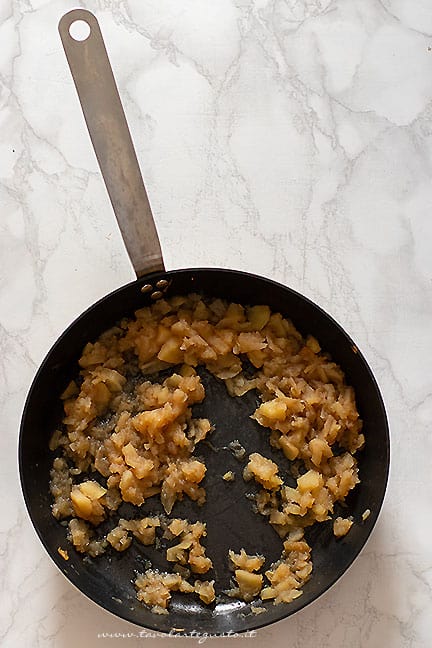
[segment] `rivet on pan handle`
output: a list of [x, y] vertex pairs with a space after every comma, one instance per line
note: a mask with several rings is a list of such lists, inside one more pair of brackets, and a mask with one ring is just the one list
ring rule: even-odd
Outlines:
[[[82, 108], [88, 129], [109, 196], [129, 255], [138, 277], [154, 271], [165, 271], [159, 239], [127, 123], [97, 19], [91, 12], [81, 9], [76, 9], [64, 14], [59, 23], [59, 32]], [[70, 26], [77, 21], [84, 21], [90, 29], [88, 37], [83, 40], [75, 40], [70, 34]]]

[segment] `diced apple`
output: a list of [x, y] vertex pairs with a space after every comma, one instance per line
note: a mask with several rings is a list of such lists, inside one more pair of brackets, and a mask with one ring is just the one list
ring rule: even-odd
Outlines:
[[92, 501], [82, 493], [79, 487], [74, 487], [71, 492], [71, 498], [74, 510], [77, 516], [86, 519], [90, 518], [92, 514]]
[[313, 490], [322, 486], [323, 480], [321, 474], [314, 470], [310, 470], [306, 473], [298, 478], [297, 482], [299, 491], [303, 493]]
[[263, 580], [262, 575], [252, 573], [241, 569], [237, 569], [239, 570], [235, 570], [235, 577], [239, 587], [241, 597], [246, 600], [250, 600], [259, 594], [262, 586]]
[[283, 400], [279, 399], [273, 399], [265, 402], [257, 409], [256, 414], [263, 416], [268, 419], [272, 421], [279, 420], [284, 420], [286, 415], [287, 409], [287, 405]]
[[79, 486], [81, 493], [82, 493], [91, 500], [95, 500], [99, 499], [106, 494], [107, 490], [100, 485], [100, 484], [95, 481], [90, 480], [82, 483]]
[[248, 318], [252, 326], [256, 330], [261, 330], [268, 322], [271, 314], [270, 309], [267, 305], [258, 305], [251, 307], [248, 311]]
[[182, 362], [183, 358], [183, 352], [180, 350], [181, 340], [174, 338], [169, 338], [163, 345], [160, 350], [158, 354], [158, 358], [163, 361], [168, 363], [175, 364]]

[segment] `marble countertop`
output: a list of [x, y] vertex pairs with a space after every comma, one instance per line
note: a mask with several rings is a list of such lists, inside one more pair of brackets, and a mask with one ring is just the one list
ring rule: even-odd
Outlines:
[[[431, 468], [432, 440], [432, 216], [432, 4], [427, 0], [90, 0], [82, 5], [96, 13], [102, 28], [154, 210], [168, 269], [200, 265], [238, 268], [273, 278], [307, 295], [335, 317], [359, 344], [378, 379], [388, 411], [392, 437], [391, 475], [384, 508], [368, 544], [345, 576], [323, 597], [293, 617], [261, 631], [247, 644], [320, 648], [429, 647], [432, 635]], [[3, 647], [170, 646], [172, 639], [136, 638], [137, 628], [93, 605], [65, 579], [46, 555], [29, 522], [19, 487], [16, 456], [18, 428], [25, 395], [39, 363], [64, 328], [89, 304], [134, 278], [91, 147], [57, 31], [59, 16], [76, 5], [69, 0], [4, 0], [0, 5], [0, 230], [0, 309], [1, 489], [2, 498], [0, 642]], [[243, 645], [240, 639], [212, 639], [212, 644], [228, 648]], [[191, 639], [176, 639], [177, 646], [192, 646]]]

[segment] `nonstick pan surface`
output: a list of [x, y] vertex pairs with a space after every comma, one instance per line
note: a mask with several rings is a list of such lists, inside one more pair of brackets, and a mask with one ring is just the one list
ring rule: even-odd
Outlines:
[[[136, 270], [139, 278], [98, 301], [73, 322], [51, 349], [36, 375], [25, 404], [20, 432], [19, 461], [23, 493], [32, 522], [49, 555], [69, 580], [91, 599], [109, 611], [140, 626], [164, 632], [224, 633], [252, 630], [289, 616], [321, 595], [344, 573], [363, 547], [376, 521], [385, 493], [389, 464], [389, 435], [385, 410], [377, 384], [364, 358], [355, 344], [339, 325], [320, 308], [302, 295], [274, 281], [243, 272], [220, 269], [190, 269], [165, 272], [162, 261], [160, 271], [147, 273]], [[137, 600], [133, 583], [136, 573], [145, 570], [147, 560], [162, 571], [168, 568], [161, 551], [135, 543], [124, 553], [109, 552], [95, 559], [79, 555], [66, 540], [66, 529], [52, 517], [48, 478], [54, 455], [48, 450], [49, 437], [62, 418], [61, 393], [77, 371], [77, 362], [84, 346], [121, 319], [157, 298], [158, 283], [167, 296], [194, 292], [247, 305], [264, 304], [290, 318], [301, 333], [314, 335], [345, 372], [347, 383], [354, 387], [358, 409], [363, 420], [366, 445], [359, 455], [359, 474], [361, 482], [349, 496], [342, 514], [353, 516], [355, 523], [347, 536], [336, 541], [330, 520], [307, 529], [305, 535], [312, 547], [313, 571], [302, 596], [289, 604], [264, 603], [265, 612], [254, 616], [249, 604], [224, 597], [207, 607], [191, 595], [173, 593], [169, 615], [155, 615]], [[207, 554], [213, 559], [214, 567], [207, 577], [215, 578], [219, 589], [228, 588], [230, 575], [226, 565], [228, 549], [262, 553], [267, 557], [266, 566], [280, 557], [281, 540], [262, 517], [254, 513], [247, 495], [255, 492], [255, 487], [241, 478], [244, 464], [235, 459], [226, 445], [237, 438], [248, 453], [259, 452], [280, 464], [288, 481], [291, 463], [279, 452], [270, 447], [267, 431], [249, 417], [259, 403], [254, 391], [240, 398], [230, 398], [223, 383], [206, 372], [199, 370], [206, 392], [206, 399], [194, 408], [194, 415], [208, 417], [215, 426], [208, 443], [201, 443], [194, 454], [205, 458], [207, 469], [204, 485], [207, 493], [207, 502], [201, 507], [186, 499], [175, 504], [173, 515], [206, 522], [208, 534], [206, 540]], [[160, 501], [154, 496], [138, 509], [143, 515], [163, 513]], [[67, 14], [69, 22], [78, 17], [87, 19], [95, 30], [97, 25], [91, 13], [80, 10]], [[123, 503], [116, 515], [126, 517], [137, 511], [136, 507]], [[236, 474], [235, 482], [227, 483], [220, 478], [229, 469]], [[141, 253], [139, 249], [131, 257], [136, 268]], [[58, 551], [66, 548], [70, 557], [67, 562]], [[370, 508], [371, 515], [363, 522], [361, 513]], [[159, 254], [147, 255], [153, 265]], [[110, 193], [117, 217], [119, 209]]]

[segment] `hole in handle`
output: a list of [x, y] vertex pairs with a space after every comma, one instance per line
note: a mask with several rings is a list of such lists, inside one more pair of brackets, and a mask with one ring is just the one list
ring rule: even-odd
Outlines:
[[72, 39], [76, 41], [85, 41], [89, 36], [91, 31], [90, 26], [86, 21], [82, 20], [74, 20], [69, 27], [69, 33]]

